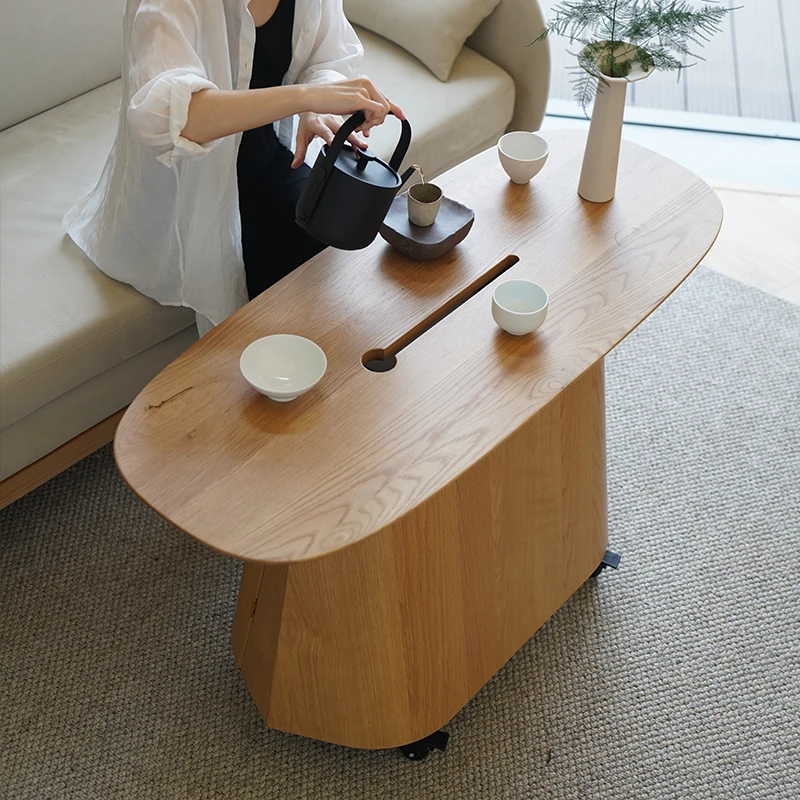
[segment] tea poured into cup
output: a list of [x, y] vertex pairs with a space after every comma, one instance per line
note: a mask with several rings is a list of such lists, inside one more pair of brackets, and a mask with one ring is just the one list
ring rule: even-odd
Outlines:
[[441, 189], [434, 184], [424, 182], [413, 186], [408, 191], [408, 209], [409, 219], [412, 224], [422, 227], [430, 227], [435, 221], [440, 208], [443, 194]]

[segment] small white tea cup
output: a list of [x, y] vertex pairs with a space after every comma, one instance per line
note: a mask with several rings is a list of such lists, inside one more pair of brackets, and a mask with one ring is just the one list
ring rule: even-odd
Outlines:
[[547, 313], [549, 298], [543, 287], [531, 281], [519, 279], [502, 282], [495, 289], [492, 296], [492, 315], [498, 326], [508, 333], [517, 336], [532, 333], [544, 323]]
[[532, 132], [518, 131], [509, 133], [501, 137], [498, 143], [498, 153], [502, 167], [514, 183], [521, 184], [526, 184], [540, 171], [546, 162], [549, 154], [549, 146], [547, 142], [541, 135]]
[[435, 221], [441, 205], [443, 193], [439, 187], [431, 183], [418, 183], [408, 189], [408, 209], [409, 219], [412, 224], [422, 227], [430, 227]]
[[327, 367], [327, 359], [322, 349], [312, 341], [303, 337], [289, 334], [279, 334], [265, 337], [252, 342], [243, 352], [240, 358], [240, 369], [244, 378], [256, 390], [277, 402], [288, 402], [295, 399], [315, 386], [323, 376]]

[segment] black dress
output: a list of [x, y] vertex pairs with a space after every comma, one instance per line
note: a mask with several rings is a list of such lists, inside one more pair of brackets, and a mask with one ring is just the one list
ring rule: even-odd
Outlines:
[[[293, 153], [280, 143], [271, 124], [243, 133], [237, 160], [237, 174], [242, 232], [243, 253], [249, 297], [253, 298], [326, 247], [295, 224], [295, 208], [311, 168], [304, 164], [295, 170], [291, 168]], [[295, 0], [281, 0], [269, 22], [256, 29], [256, 40], [250, 89], [279, 87], [291, 62]]]

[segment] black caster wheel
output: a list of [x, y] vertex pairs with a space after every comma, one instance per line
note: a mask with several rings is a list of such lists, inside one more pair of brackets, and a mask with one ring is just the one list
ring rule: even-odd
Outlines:
[[621, 558], [621, 555], [610, 550], [606, 550], [604, 557], [594, 572], [593, 572], [591, 577], [596, 577], [606, 568], [618, 569]]
[[405, 758], [414, 761], [421, 761], [427, 758], [433, 750], [445, 751], [449, 738], [449, 734], [444, 731], [439, 731], [418, 741], [398, 748]]

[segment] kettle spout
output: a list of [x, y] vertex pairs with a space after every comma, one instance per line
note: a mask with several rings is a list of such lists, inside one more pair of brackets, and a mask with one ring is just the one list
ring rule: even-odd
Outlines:
[[416, 171], [415, 167], [411, 166], [401, 175], [401, 181], [400, 188], [402, 188], [409, 179]]

